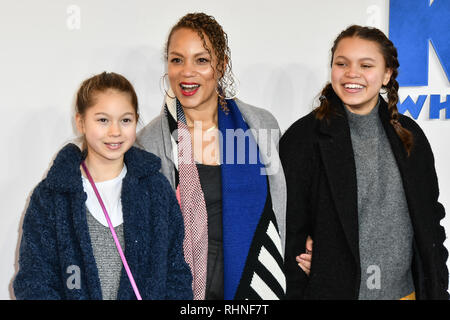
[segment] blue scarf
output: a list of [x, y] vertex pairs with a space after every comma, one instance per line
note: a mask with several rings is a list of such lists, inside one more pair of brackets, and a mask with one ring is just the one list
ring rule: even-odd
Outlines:
[[[218, 120], [218, 125], [223, 137], [223, 142], [221, 146], [221, 151], [223, 225], [224, 269], [224, 299], [234, 299], [246, 262], [255, 231], [260, 220], [267, 199], [267, 177], [263, 173], [266, 167], [260, 162], [259, 149], [255, 140], [243, 118], [234, 100], [227, 100], [227, 106], [229, 110], [228, 116], [223, 109], [219, 107]], [[245, 133], [245, 144], [242, 142]], [[235, 132], [237, 137], [231, 138]]]
[[[219, 102], [218, 111], [218, 126], [223, 139], [219, 140], [221, 151], [222, 206], [224, 266], [224, 299], [228, 300], [233, 299], [283, 299], [286, 289], [286, 284], [283, 269], [283, 258], [281, 252], [281, 241], [275, 215], [273, 211], [270, 192], [264, 164], [260, 161], [260, 151], [255, 137], [259, 137], [248, 126], [234, 100], [226, 100], [226, 106]], [[166, 101], [166, 109], [171, 127], [171, 131], [180, 128], [180, 123], [185, 123], [185, 119], [183, 109], [179, 101]], [[195, 166], [177, 175], [184, 188], [192, 189], [193, 184], [200, 181]], [[200, 203], [204, 196], [201, 188], [197, 184], [196, 191], [184, 195], [190, 197], [185, 201], [196, 204]], [[204, 292], [205, 282], [193, 282], [193, 288], [195, 292]], [[205, 260], [204, 256], [194, 252], [192, 266]], [[193, 234], [192, 230], [196, 230], [197, 223], [185, 225], [185, 235]], [[183, 248], [189, 255], [191, 251], [199, 249], [198, 245]], [[194, 213], [193, 218], [205, 212], [200, 211]], [[207, 249], [201, 248], [201, 253], [206, 255]]]

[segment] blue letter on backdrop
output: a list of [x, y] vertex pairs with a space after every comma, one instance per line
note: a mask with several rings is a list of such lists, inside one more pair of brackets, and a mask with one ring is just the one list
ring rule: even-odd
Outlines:
[[450, 119], [450, 95], [446, 95], [446, 101], [442, 102], [440, 102], [441, 97], [439, 96], [441, 95], [431, 95], [430, 98], [430, 119], [439, 119], [440, 117], [440, 113], [441, 109], [445, 109], [445, 119]]
[[[424, 104], [427, 97], [427, 95], [420, 95], [415, 103], [410, 96], [407, 97], [403, 102], [403, 103], [398, 102], [398, 109], [399, 113], [403, 114], [407, 111], [410, 111], [409, 112], [414, 119], [417, 119], [422, 109]], [[438, 113], [439, 115], [439, 110]]]
[[390, 38], [398, 50], [400, 66], [398, 79], [400, 86], [428, 86], [428, 42], [431, 41], [448, 79], [450, 79], [450, 0], [435, 0], [430, 7], [430, 0], [390, 0], [390, 10], [389, 33]]

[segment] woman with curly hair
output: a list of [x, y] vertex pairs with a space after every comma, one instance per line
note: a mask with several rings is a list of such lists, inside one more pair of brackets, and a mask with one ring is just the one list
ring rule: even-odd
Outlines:
[[[432, 150], [422, 130], [411, 118], [399, 114], [397, 108], [399, 86], [396, 80], [399, 65], [395, 45], [378, 29], [353, 25], [346, 29], [337, 37], [331, 50], [331, 80], [321, 92], [319, 107], [293, 124], [280, 140], [280, 154], [287, 182], [286, 248], [285, 259], [288, 299], [448, 299], [448, 271], [446, 265], [448, 253], [444, 246], [445, 232], [440, 223], [445, 214], [444, 208], [438, 201], [439, 191]], [[297, 265], [299, 253], [305, 251], [304, 243], [309, 234], [313, 240], [313, 250], [309, 276]], [[380, 94], [387, 94], [387, 101]]]
[[138, 136], [138, 144], [146, 150], [157, 154], [162, 160], [162, 172], [169, 180], [178, 198], [185, 223], [184, 255], [193, 275], [192, 287], [195, 299], [282, 299], [285, 293], [285, 278], [283, 270], [286, 189], [284, 176], [276, 148], [280, 134], [278, 123], [268, 111], [251, 106], [235, 98], [236, 88], [231, 68], [231, 58], [227, 35], [214, 17], [201, 13], [193, 13], [183, 16], [169, 33], [166, 48], [167, 72], [162, 79], [166, 94], [162, 113], [142, 130]]

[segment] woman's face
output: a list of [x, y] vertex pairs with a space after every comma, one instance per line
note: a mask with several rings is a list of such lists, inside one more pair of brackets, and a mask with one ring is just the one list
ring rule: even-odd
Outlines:
[[348, 109], [352, 112], [360, 114], [366, 114], [370, 112], [376, 104], [381, 87], [389, 82], [392, 73], [391, 69], [386, 68], [384, 58], [376, 42], [366, 40], [356, 37], [342, 39], [338, 44], [333, 56], [333, 61], [331, 73], [331, 81], [333, 89]]
[[212, 66], [217, 66], [217, 59], [212, 49], [212, 46], [207, 36], [205, 35], [206, 46], [210, 49], [211, 54], [204, 48], [203, 43], [197, 32], [187, 28], [180, 28], [172, 34], [168, 48], [168, 74], [170, 85], [176, 96], [184, 108], [195, 108], [202, 111], [206, 108], [213, 108], [217, 107], [218, 97], [216, 90], [218, 79], [218, 75]]

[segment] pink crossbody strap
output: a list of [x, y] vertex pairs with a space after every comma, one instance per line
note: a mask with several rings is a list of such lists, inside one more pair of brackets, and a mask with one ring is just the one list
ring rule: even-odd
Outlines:
[[108, 214], [101, 197], [89, 172], [86, 166], [84, 160], [81, 164], [92, 187], [96, 195], [104, 214], [115, 242], [116, 247], [118, 251], [132, 287], [137, 298], [137, 300], [142, 300], [142, 299], [129, 267], [122, 249]]

